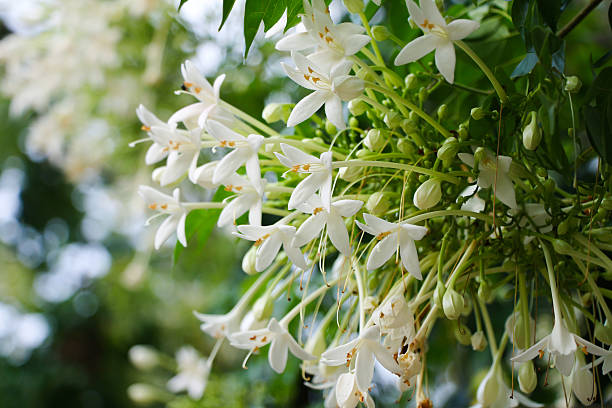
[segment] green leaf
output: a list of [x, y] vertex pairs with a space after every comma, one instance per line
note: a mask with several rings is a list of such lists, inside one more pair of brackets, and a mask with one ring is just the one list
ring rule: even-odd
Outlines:
[[[189, 245], [193, 245], [199, 249], [203, 248], [213, 230], [221, 212], [221, 209], [199, 209], [190, 211], [186, 219], [185, 225], [187, 241]], [[224, 187], [219, 187], [213, 197], [212, 202], [220, 202], [230, 195], [224, 189]], [[177, 242], [173, 256], [173, 265], [176, 265], [184, 248], [180, 242]]]
[[218, 29], [219, 30], [221, 30], [235, 4], [236, 0], [223, 0], [222, 20]]
[[589, 103], [583, 107], [583, 113], [589, 140], [594, 149], [602, 159], [608, 163], [612, 163], [612, 67], [607, 67], [600, 72], [593, 82], [588, 92]]
[[529, 74], [533, 69], [539, 60], [535, 52], [536, 51], [529, 51], [523, 59], [515, 68], [511, 75], [511, 79], [523, 76]]
[[285, 0], [287, 8], [287, 24], [285, 28], [286, 29], [290, 28], [296, 25], [300, 22], [299, 14], [303, 11], [303, 4], [302, 0]]
[[182, 7], [188, 0], [180, 0], [179, 7], [178, 5], [178, 10], [180, 11]]

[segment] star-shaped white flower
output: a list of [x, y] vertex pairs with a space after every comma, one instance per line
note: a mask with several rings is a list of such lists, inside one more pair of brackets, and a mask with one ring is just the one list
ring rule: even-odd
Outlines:
[[228, 337], [239, 330], [240, 322], [240, 314], [237, 309], [231, 309], [233, 310], [223, 315], [205, 314], [194, 311], [194, 315], [202, 322], [200, 329], [212, 337], [218, 339]]
[[177, 393], [185, 390], [191, 398], [197, 400], [201, 398], [205, 390], [211, 367], [207, 358], [201, 358], [197, 351], [192, 346], [183, 346], [177, 351], [176, 358], [178, 369], [178, 374], [170, 379], [167, 384], [168, 389], [173, 393]]
[[183, 246], [187, 247], [187, 241], [185, 233], [185, 221], [189, 211], [185, 208], [180, 201], [180, 191], [177, 187], [173, 192], [173, 196], [162, 193], [148, 186], [139, 186], [139, 194], [143, 197], [149, 208], [160, 213], [148, 219], [146, 223], [148, 226], [152, 220], [160, 216], [167, 215], [167, 217], [159, 227], [156, 234], [154, 243], [155, 249], [159, 249], [164, 242], [176, 231], [178, 240]]
[[374, 408], [375, 406], [374, 402], [367, 390], [365, 392], [358, 387], [358, 381], [356, 373], [343, 373], [338, 378], [335, 388], [335, 392], [337, 407], [342, 408], [355, 408], [361, 401], [365, 406], [367, 408]]
[[306, 57], [297, 52], [292, 52], [292, 58], [296, 66], [295, 68], [282, 63], [283, 68], [289, 77], [298, 84], [303, 87], [314, 91], [296, 104], [287, 121], [287, 126], [294, 126], [311, 117], [321, 106], [325, 105], [325, 112], [328, 120], [340, 130], [346, 128], [342, 110], [342, 101], [349, 101], [356, 98], [362, 94], [364, 89], [364, 81], [356, 76], [348, 75], [353, 65], [351, 61], [343, 60], [327, 69], [325, 67], [330, 65], [330, 59], [325, 54], [316, 54]]
[[297, 247], [293, 246], [293, 241], [296, 229], [295, 227], [282, 224], [275, 224], [268, 226], [244, 225], [237, 226], [239, 233], [233, 232], [235, 236], [255, 242], [255, 246], [257, 246], [255, 266], [256, 271], [260, 272], [266, 269], [272, 263], [282, 246], [286, 254], [293, 264], [299, 268], [306, 269], [307, 267], [303, 254]]
[[245, 137], [235, 132], [219, 122], [210, 119], [206, 124], [208, 131], [213, 137], [219, 141], [219, 146], [234, 149], [231, 152], [224, 156], [215, 169], [212, 182], [215, 184], [224, 182], [227, 178], [233, 174], [243, 165], [245, 165], [247, 175], [257, 191], [263, 192], [258, 152], [262, 144], [264, 139], [262, 135], [251, 134]]
[[262, 213], [262, 204], [263, 194], [255, 188], [251, 182], [242, 176], [235, 174], [226, 179], [225, 184], [225, 191], [237, 193], [236, 195], [228, 198], [232, 200], [222, 209], [217, 224], [220, 228], [231, 224], [238, 218], [248, 211], [249, 213], [249, 223], [252, 225], [261, 225]]
[[165, 186], [175, 182], [189, 172], [190, 178], [194, 177], [191, 174], [196, 168], [201, 146], [200, 130], [187, 131], [175, 128], [152, 126], [150, 134], [156, 145], [165, 145], [164, 150], [168, 152], [165, 168], [160, 179], [160, 185]]
[[367, 263], [367, 269], [372, 270], [376, 269], [383, 265], [399, 248], [401, 260], [404, 267], [411, 274], [418, 279], [422, 278], [415, 241], [422, 239], [427, 232], [427, 228], [403, 222], [399, 223], [392, 223], [372, 215], [365, 213], [364, 218], [365, 224], [357, 221], [358, 226], [364, 231], [376, 237], [379, 242], [374, 247], [369, 256]]
[[[372, 380], [375, 360], [388, 370], [395, 373], [399, 373], [399, 367], [393, 358], [392, 353], [383, 346], [380, 342], [380, 328], [375, 325], [362, 331], [358, 337], [340, 346], [325, 351], [321, 356], [321, 362], [327, 365], [334, 366], [344, 365], [351, 362], [354, 357], [355, 361], [355, 378], [358, 390], [366, 394]], [[338, 396], [339, 389], [337, 387], [336, 392]]]
[[297, 230], [293, 243], [296, 247], [301, 247], [313, 239], [327, 226], [327, 234], [335, 248], [341, 253], [346, 256], [350, 256], [350, 249], [349, 236], [343, 218], [353, 216], [362, 206], [364, 202], [357, 200], [339, 200], [332, 203], [329, 212], [324, 208], [322, 200], [318, 195], [314, 195], [311, 199], [297, 206], [297, 209], [305, 213], [312, 214]]
[[269, 322], [267, 328], [263, 329], [241, 332], [233, 334], [230, 339], [231, 345], [238, 348], [250, 350], [254, 352], [266, 345], [270, 343], [270, 348], [268, 352], [268, 360], [272, 369], [279, 374], [283, 372], [286, 366], [288, 351], [301, 360], [306, 361], [315, 359], [316, 357], [305, 351], [296, 341], [284, 325], [280, 324], [276, 319], [272, 318]]
[[230, 126], [234, 123], [234, 119], [232, 115], [224, 109], [219, 106], [220, 98], [220, 88], [225, 78], [224, 74], [217, 77], [212, 86], [202, 75], [192, 62], [188, 60], [182, 65], [181, 69], [184, 80], [183, 87], [183, 91], [177, 91], [190, 94], [197, 98], [199, 102], [187, 106], [174, 113], [169, 119], [169, 123], [174, 124], [178, 122], [183, 122], [188, 129], [192, 129], [198, 127], [203, 129], [207, 119], [213, 119]]
[[147, 132], [147, 138], [130, 143], [131, 148], [138, 143], [146, 141], [151, 141], [153, 142], [147, 151], [145, 158], [145, 164], [150, 165], [159, 162], [168, 156], [170, 150], [169, 148], [168, 141], [165, 137], [161, 137], [152, 133], [152, 127], [165, 128], [169, 131], [172, 131], [176, 126], [168, 124], [158, 118], [143, 105], [141, 103], [136, 111], [138, 117], [142, 124], [142, 130]]
[[328, 9], [323, 0], [313, 0], [311, 5], [308, 1], [304, 2], [305, 13], [301, 16], [302, 23], [296, 32], [287, 35], [276, 43], [276, 49], [282, 51], [301, 51], [316, 48], [318, 53], [325, 53], [330, 63], [329, 67], [339, 62], [345, 57], [353, 55], [370, 42], [370, 37], [363, 34], [365, 30], [362, 26], [348, 22], [335, 25], [331, 19]]
[[294, 209], [300, 204], [304, 203], [308, 200], [318, 191], [319, 191], [323, 206], [327, 211], [331, 211], [332, 167], [332, 156], [331, 152], [325, 152], [321, 154], [319, 159], [296, 148], [282, 143], [280, 145], [283, 154], [275, 153], [276, 156], [282, 164], [289, 168], [291, 172], [310, 174], [296, 186], [290, 198], [288, 205], [289, 210]]
[[[509, 207], [513, 209], [517, 208], [515, 193], [512, 181], [510, 177], [510, 167], [512, 162], [512, 158], [507, 156], [498, 156], [497, 160], [494, 153], [485, 149], [485, 153], [478, 166], [479, 174], [477, 182], [478, 187], [483, 188], [487, 188], [494, 186], [496, 198]], [[458, 153], [460, 160], [471, 167], [474, 167], [474, 156], [466, 153]]]
[[453, 42], [461, 40], [469, 35], [479, 27], [479, 23], [465, 19], [457, 19], [447, 24], [433, 0], [420, 0], [420, 8], [411, 0], [405, 0], [412, 20], [417, 24], [424, 34], [407, 44], [400, 52], [395, 60], [395, 65], [401, 65], [418, 60], [435, 49], [435, 63], [440, 72], [449, 83], [453, 83], [456, 58]]

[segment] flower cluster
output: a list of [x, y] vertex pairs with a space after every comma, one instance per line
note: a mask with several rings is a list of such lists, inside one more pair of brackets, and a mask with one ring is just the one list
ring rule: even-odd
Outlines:
[[[469, 117], [452, 124], [445, 120], [446, 105], [439, 106], [436, 119], [423, 108], [428, 88], [454, 83], [456, 44], [481, 66], [482, 62], [462, 40], [480, 27], [477, 22], [461, 19], [446, 21], [432, 0], [406, 1], [412, 21], [424, 34], [403, 47], [395, 59], [396, 66], [417, 61], [433, 50], [439, 74], [408, 75], [404, 81], [386, 65], [363, 12], [352, 2], [365, 25], [333, 22], [323, 0], [305, 1], [301, 24], [275, 44], [278, 50], [289, 52], [294, 65], [282, 64], [288, 77], [311, 93], [293, 106], [273, 105], [263, 111], [267, 122], [285, 121], [294, 134], [282, 134], [221, 99], [223, 74], [210, 84], [189, 60], [182, 67], [182, 92], [197, 100], [163, 121], [141, 105], [137, 112], [150, 143], [146, 164], [164, 163], [153, 171], [152, 178], [163, 187], [176, 186], [183, 180], [206, 189], [229, 193], [223, 201], [183, 202], [177, 187], [172, 196], [144, 186], [139, 190], [151, 210], [166, 218], [156, 232], [155, 247], [159, 249], [175, 230], [181, 246], [190, 243], [184, 228], [193, 209], [221, 209], [217, 224], [230, 230], [234, 236], [253, 243], [242, 262], [245, 273], [260, 275], [231, 311], [224, 315], [196, 314], [205, 333], [248, 352], [246, 359], [269, 345], [268, 362], [277, 374], [285, 370], [289, 353], [298, 358], [309, 377], [308, 387], [325, 390], [326, 407], [374, 406], [375, 361], [395, 380], [400, 394], [413, 387], [420, 407], [432, 406], [423, 385], [428, 339], [437, 320], [455, 321], [457, 341], [479, 352], [489, 347], [493, 362], [475, 397], [480, 407], [541, 406], [505, 383], [502, 363], [508, 339], [514, 344], [512, 361], [520, 364], [518, 380], [522, 393], [530, 394], [538, 384], [532, 359], [548, 353], [559, 374], [572, 377], [574, 394], [584, 403], [594, 401], [593, 372], [584, 367], [585, 356], [600, 356], [606, 374], [610, 367], [610, 351], [579, 335], [579, 319], [572, 307], [583, 300], [560, 284], [583, 274], [594, 306], [612, 322], [610, 311], [596, 283], [593, 268], [611, 273], [612, 262], [605, 252], [611, 246], [585, 237], [584, 226], [605, 232], [604, 220], [584, 217], [602, 203], [604, 195], [586, 202], [575, 201], [544, 172], [534, 173], [524, 154], [535, 145], [506, 149], [470, 132], [474, 123], [501, 115], [508, 97], [489, 69], [484, 72], [498, 95], [486, 110], [478, 106]], [[529, 286], [538, 278], [531, 270], [543, 271], [554, 310], [552, 333], [536, 342], [531, 320]], [[486, 306], [509, 280], [513, 278], [519, 297], [502, 339], [496, 337]], [[299, 276], [301, 297], [287, 308], [278, 305]], [[609, 345], [609, 327], [589, 315], [593, 325], [601, 325], [596, 340]], [[561, 258], [573, 263], [573, 272], [554, 273]], [[562, 226], [569, 214], [581, 214], [571, 226]], [[300, 315], [300, 335], [291, 334], [296, 316]], [[308, 318], [309, 336], [301, 336]], [[324, 105], [325, 121], [316, 114]], [[577, 248], [558, 238], [564, 234]], [[416, 96], [414, 81], [423, 85]], [[343, 102], [348, 102], [348, 127]], [[326, 259], [334, 260], [332, 269], [326, 266]], [[318, 317], [319, 305], [327, 312]]]

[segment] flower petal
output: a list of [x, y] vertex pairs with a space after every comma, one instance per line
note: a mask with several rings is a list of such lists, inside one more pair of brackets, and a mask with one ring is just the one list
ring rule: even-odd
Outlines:
[[293, 109], [287, 121], [287, 126], [291, 127], [303, 122], [317, 112], [325, 102], [330, 91], [317, 90], [299, 101]]
[[454, 73], [456, 61], [456, 57], [453, 43], [450, 41], [446, 41], [442, 42], [440, 41], [436, 47], [435, 58], [436, 67], [437, 67], [439, 71], [447, 81], [452, 84], [454, 81]]
[[375, 360], [374, 359], [374, 355], [367, 345], [363, 344], [358, 348], [355, 365], [355, 376], [358, 389], [363, 393], [367, 393], [372, 380]]
[[283, 372], [286, 366], [288, 350], [288, 346], [282, 337], [279, 336], [272, 341], [268, 353], [268, 357], [269, 363], [272, 369], [279, 374]]
[[295, 235], [293, 242], [293, 246], [297, 247], [301, 247], [312, 240], [320, 233], [324, 226], [326, 222], [326, 215], [322, 212], [317, 213], [319, 214], [313, 215], [303, 222], [298, 229]]
[[394, 62], [395, 65], [403, 65], [420, 59], [435, 49], [438, 42], [436, 38], [431, 34], [426, 34], [417, 38], [404, 46], [397, 56]]
[[367, 269], [372, 270], [376, 269], [383, 265], [396, 251], [398, 246], [398, 238], [397, 233], [392, 233], [384, 238], [379, 242], [375, 245], [369, 256], [367, 263]]
[[415, 243], [403, 230], [400, 234], [400, 252], [402, 263], [405, 269], [412, 275], [416, 278], [420, 280], [422, 279], [422, 276]]
[[280, 51], [300, 51], [306, 49], [316, 46], [311, 36], [308, 32], [300, 32], [298, 33], [290, 34], [279, 40], [276, 44], [276, 49]]
[[256, 253], [256, 258], [255, 267], [258, 272], [265, 270], [272, 262], [275, 259], [282, 244], [282, 240], [278, 233], [272, 233], [271, 236], [265, 239], [258, 249]]
[[349, 236], [344, 222], [342, 218], [338, 215], [330, 214], [327, 219], [327, 229], [330, 240], [336, 249], [341, 253], [346, 256], [350, 256], [351, 251], [349, 241]]
[[354, 215], [363, 206], [363, 202], [359, 200], [351, 200], [345, 199], [347, 200], [339, 200], [332, 203], [332, 208], [336, 211], [343, 217], [349, 217]]
[[155, 238], [154, 246], [156, 250], [160, 248], [163, 243], [174, 233], [177, 225], [176, 217], [170, 215], [165, 219], [159, 227], [156, 233]]
[[234, 150], [228, 154], [224, 156], [215, 169], [213, 177], [213, 184], [218, 184], [222, 183], [229, 177], [234, 173], [246, 162], [250, 155], [249, 150], [240, 148]]
[[519, 354], [511, 358], [511, 361], [516, 362], [525, 362], [531, 360], [540, 354], [540, 352], [548, 348], [548, 344], [551, 336], [547, 335], [542, 339], [526, 350]]
[[497, 184], [494, 188], [496, 198], [509, 207], [513, 209], [518, 208], [516, 201], [514, 187], [512, 181], [507, 175], [499, 174], [498, 173]]
[[342, 105], [340, 97], [336, 95], [331, 95], [325, 103], [325, 113], [327, 118], [338, 130], [342, 130], [346, 128], [346, 126], [342, 112]]
[[461, 40], [470, 35], [471, 33], [479, 28], [479, 24], [478, 22], [466, 19], [457, 19], [448, 24], [447, 29], [449, 36], [452, 41], [456, 41]]
[[288, 205], [288, 209], [295, 209], [299, 203], [303, 202], [311, 198], [311, 196], [315, 194], [315, 192], [321, 188], [322, 184], [326, 181], [327, 177], [326, 173], [313, 173], [300, 182], [295, 188], [290, 198]]
[[177, 231], [177, 238], [180, 243], [185, 247], [187, 247], [187, 240], [186, 236], [185, 225], [187, 215], [186, 211], [185, 213], [183, 213], [179, 219], [177, 226], [176, 233]]

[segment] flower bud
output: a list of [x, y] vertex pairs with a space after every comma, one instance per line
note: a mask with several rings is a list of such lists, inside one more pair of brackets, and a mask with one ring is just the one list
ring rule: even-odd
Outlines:
[[357, 166], [347, 166], [349, 167], [344, 167], [340, 168], [338, 172], [341, 179], [350, 182], [352, 182], [358, 179], [363, 173], [363, 167]]
[[353, 117], [352, 116], [349, 120], [349, 127], [352, 128], [358, 128], [359, 126], [359, 120], [357, 118]]
[[582, 84], [581, 80], [576, 76], [568, 76], [570, 77], [566, 77], [565, 88], [564, 86], [565, 91], [573, 93], [577, 93], [580, 91]]
[[445, 314], [448, 319], [452, 320], [456, 320], [461, 314], [465, 306], [463, 297], [457, 292], [451, 288], [447, 288], [447, 289], [443, 297], [443, 309]]
[[372, 194], [368, 199], [365, 206], [369, 213], [376, 216], [382, 216], [388, 209], [390, 205], [389, 200], [383, 192], [377, 191]]
[[527, 394], [533, 392], [537, 385], [537, 377], [532, 359], [522, 363], [519, 368], [518, 377], [519, 386], [521, 391]]
[[146, 371], [151, 369], [158, 365], [159, 361], [158, 355], [156, 350], [150, 346], [140, 345], [135, 345], [129, 349], [128, 354], [129, 359], [132, 364], [137, 368], [141, 370]]
[[255, 319], [260, 321], [269, 319], [273, 311], [274, 307], [274, 299], [266, 294], [263, 295], [263, 296], [257, 299], [253, 306], [252, 311], [253, 309]]
[[453, 159], [457, 154], [459, 150], [459, 145], [457, 139], [454, 137], [448, 137], [444, 142], [438, 150], [437, 155], [438, 158], [445, 161]]
[[458, 130], [458, 134], [459, 140], [464, 141], [468, 139], [469, 133], [468, 128], [462, 125], [461, 124]]
[[488, 302], [490, 300], [492, 293], [491, 287], [490, 286], [486, 280], [484, 280], [480, 283], [477, 294], [480, 300], [484, 302]]
[[430, 208], [436, 205], [440, 201], [441, 197], [441, 188], [439, 180], [431, 178], [430, 179], [421, 184], [415, 192], [413, 198], [413, 202], [416, 207], [422, 210]]
[[522, 138], [524, 147], [529, 150], [535, 150], [538, 146], [542, 138], [541, 131], [538, 126], [537, 121], [537, 115], [535, 111], [530, 112], [530, 121], [527, 125], [523, 130]]
[[472, 335], [470, 341], [471, 339], [471, 344], [474, 351], [481, 351], [485, 349], [488, 343], [483, 331], [479, 330]]
[[433, 295], [433, 299], [434, 303], [439, 309], [443, 309], [443, 297], [446, 289], [444, 285], [445, 284], [438, 283], [434, 291]]
[[219, 161], [211, 161], [199, 167], [191, 174], [190, 180], [195, 183], [207, 189], [214, 189], [218, 185], [213, 183], [213, 176], [216, 168]]
[[345, 6], [347, 10], [351, 13], [355, 13], [355, 14], [363, 12], [364, 6], [363, 0], [343, 0]]
[[390, 34], [386, 26], [378, 25], [375, 26], [371, 28], [373, 29], [371, 30], [373, 38], [377, 41], [384, 41], [388, 39]]
[[280, 103], [270, 103], [266, 105], [262, 113], [262, 117], [267, 123], [271, 123], [279, 121], [282, 121], [286, 123], [288, 119], [291, 112], [290, 104]]
[[498, 381], [498, 377], [496, 374], [496, 367], [491, 367], [486, 375], [480, 384], [477, 391], [477, 400], [481, 406], [486, 407], [492, 407], [497, 400], [500, 389], [500, 385]]
[[447, 116], [448, 108], [446, 104], [441, 104], [443, 105], [440, 105], [437, 111], [437, 113], [438, 119], [442, 120]]
[[560, 222], [557, 228], [557, 231], [558, 235], [565, 235], [569, 231], [570, 225], [570, 221], [571, 220], [567, 219], [561, 222]]
[[367, 111], [368, 107], [368, 106], [364, 101], [355, 99], [351, 100], [348, 104], [348, 108], [350, 113], [355, 116], [358, 116], [362, 114]]
[[364, 81], [360, 78], [353, 76], [346, 76], [338, 80], [334, 80], [332, 84], [332, 92], [336, 93], [343, 101], [349, 101], [358, 97], [363, 94], [364, 88]]
[[145, 405], [150, 404], [158, 400], [157, 396], [159, 392], [154, 387], [148, 384], [136, 383], [129, 386], [127, 390], [128, 397], [136, 404]]
[[455, 326], [455, 337], [459, 343], [465, 346], [467, 346], [471, 344], [471, 338], [472, 334], [470, 330], [464, 323], [460, 323], [459, 325]]
[[256, 254], [257, 248], [254, 244], [247, 252], [244, 256], [242, 262], [242, 268], [245, 273], [249, 275], [253, 275], [257, 273], [255, 266], [256, 260]]
[[385, 134], [378, 129], [370, 129], [367, 133], [363, 143], [366, 147], [372, 151], [377, 152], [385, 145]]
[[479, 120], [483, 119], [486, 115], [486, 112], [480, 107], [474, 107], [476, 108], [472, 108], [470, 113], [471, 117], [475, 120]]
[[357, 158], [362, 158], [362, 157], [370, 155], [372, 152], [367, 149], [363, 148], [365, 149], [359, 149], [355, 154]]
[[418, 84], [418, 79], [416, 75], [412, 73], [409, 73], [404, 79], [405, 86], [407, 90], [411, 90], [415, 88]]
[[385, 124], [391, 129], [394, 129], [400, 126], [402, 121], [402, 117], [396, 112], [394, 111], [390, 111], [385, 115], [384, 120]]
[[397, 144], [398, 150], [404, 154], [407, 155], [413, 155], [417, 150], [413, 143], [406, 139], [400, 139]]
[[560, 239], [555, 239], [553, 242], [553, 247], [557, 253], [564, 255], [566, 255], [574, 251], [569, 243]]
[[334, 135], [337, 133], [337, 129], [335, 125], [328, 120], [326, 120], [325, 125], [325, 130], [328, 134], [333, 135]]

